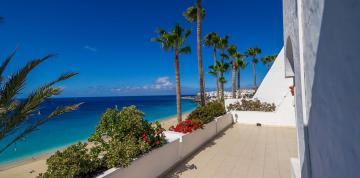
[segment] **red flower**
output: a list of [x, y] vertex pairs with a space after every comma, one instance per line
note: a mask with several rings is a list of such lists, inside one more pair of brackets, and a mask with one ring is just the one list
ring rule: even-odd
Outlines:
[[160, 143], [158, 140], [154, 143], [157, 145], [161, 144]]
[[176, 132], [186, 133], [190, 133], [195, 130], [199, 128], [199, 125], [193, 121], [191, 120], [186, 120], [184, 121], [183, 121], [179, 123], [175, 126], [172, 126], [168, 129]]

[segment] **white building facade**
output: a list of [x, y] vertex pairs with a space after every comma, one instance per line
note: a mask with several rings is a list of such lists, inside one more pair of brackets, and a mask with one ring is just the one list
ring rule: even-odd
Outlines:
[[360, 59], [360, 0], [283, 0], [284, 43], [285, 55], [285, 76], [294, 80], [295, 90], [296, 121], [298, 136], [299, 155], [297, 159], [292, 161], [293, 177], [312, 178], [351, 178], [360, 177]]

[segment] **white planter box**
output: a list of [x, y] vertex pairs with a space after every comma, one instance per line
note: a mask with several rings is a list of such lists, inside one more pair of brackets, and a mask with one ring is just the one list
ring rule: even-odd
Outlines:
[[177, 140], [166, 144], [161, 147], [154, 150], [148, 153], [133, 161], [128, 167], [124, 168], [114, 168], [109, 170], [105, 172], [101, 175], [96, 178], [106, 177], [107, 178], [117, 178], [121, 177], [126, 178], [154, 178], [159, 176], [166, 171], [176, 164], [179, 160], [179, 152], [180, 144], [179, 139]]
[[180, 151], [180, 155], [182, 159], [183, 158], [187, 156], [193, 152], [205, 143], [211, 139], [216, 135], [216, 122], [215, 120], [205, 125], [203, 129], [199, 129], [189, 134], [183, 136], [182, 139]]
[[226, 114], [217, 118], [216, 119], [217, 123], [216, 121], [217, 125], [217, 133], [221, 132], [228, 127], [233, 124], [233, 119], [231, 114], [229, 113], [227, 114]]
[[101, 175], [97, 176], [97, 178], [117, 178], [121, 177], [128, 178], [154, 178], [160, 176], [167, 171], [177, 164], [177, 163], [185, 158], [198, 149], [207, 142], [214, 138], [218, 133], [222, 131], [233, 123], [232, 114], [227, 114], [217, 118], [213, 121], [205, 125], [203, 129], [199, 129], [189, 134], [183, 135], [185, 134], [170, 131], [166, 131], [165, 134], [169, 142], [161, 147], [151, 151], [140, 157], [132, 162], [128, 167], [124, 168], [113, 168], [106, 171]]

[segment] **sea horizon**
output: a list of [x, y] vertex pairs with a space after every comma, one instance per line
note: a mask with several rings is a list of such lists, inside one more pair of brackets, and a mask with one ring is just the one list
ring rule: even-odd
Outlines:
[[[118, 107], [119, 111], [123, 107], [134, 105], [145, 114], [145, 120], [152, 122], [163, 120], [172, 117], [176, 115], [176, 99], [175, 95], [154, 95], [152, 96], [109, 96], [105, 97], [101, 96], [91, 97], [62, 97], [52, 98], [45, 102], [42, 108], [41, 106], [39, 112], [42, 115], [46, 115], [53, 109], [58, 106], [73, 104], [83, 102], [83, 103], [78, 110], [65, 114], [57, 118], [53, 119], [41, 126], [34, 132], [30, 134], [24, 139], [12, 146], [0, 155], [0, 166], [4, 166], [49, 153], [60, 149], [80, 141], [86, 141], [89, 136], [95, 131], [95, 128], [102, 114], [109, 108]], [[182, 99], [182, 110], [184, 113], [192, 111], [198, 104], [189, 99]], [[29, 118], [28, 122], [32, 122], [39, 116], [33, 116]], [[1, 143], [6, 143], [7, 140], [3, 140]], [[182, 95], [185, 96], [194, 96], [192, 95]]]

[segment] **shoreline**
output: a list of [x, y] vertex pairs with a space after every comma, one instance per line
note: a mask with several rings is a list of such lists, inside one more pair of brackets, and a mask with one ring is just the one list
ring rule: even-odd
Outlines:
[[[4, 165], [0, 165], [0, 177], [35, 177], [40, 173], [45, 172], [47, 168], [46, 161], [49, 157], [55, 153], [56, 151], [65, 149], [68, 146], [64, 146], [62, 147], [56, 148], [32, 157], [30, 158], [26, 158], [5, 164]], [[174, 115], [158, 120], [161, 124], [164, 129], [168, 130], [169, 127], [177, 123], [177, 120], [176, 115]], [[183, 119], [187, 117], [193, 110], [189, 110], [191, 111], [184, 112], [182, 115]], [[85, 142], [88, 140], [83, 140], [85, 141], [81, 141], [81, 142]]]

